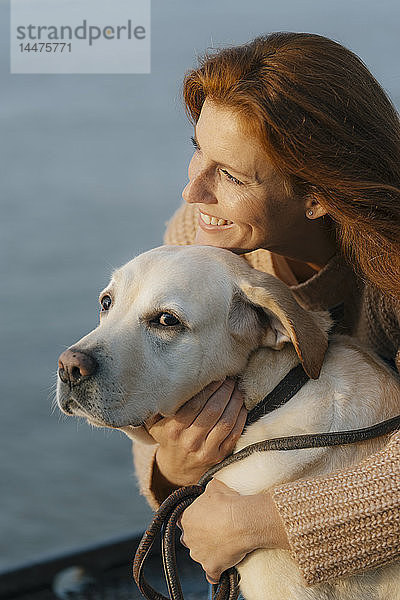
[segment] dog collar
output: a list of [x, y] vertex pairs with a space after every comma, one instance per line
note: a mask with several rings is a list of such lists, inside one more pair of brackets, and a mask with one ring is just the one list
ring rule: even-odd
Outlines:
[[248, 426], [252, 424], [262, 417], [288, 402], [310, 379], [304, 370], [303, 365], [299, 364], [291, 369], [286, 375], [268, 395], [251, 410], [248, 413], [245, 426]]

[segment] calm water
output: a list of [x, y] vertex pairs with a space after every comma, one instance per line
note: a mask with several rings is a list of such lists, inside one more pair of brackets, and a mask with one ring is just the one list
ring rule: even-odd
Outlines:
[[8, 2], [0, 0], [0, 101], [1, 303], [1, 472], [0, 551], [2, 568], [45, 555], [142, 529], [151, 512], [136, 490], [129, 441], [115, 432], [92, 429], [51, 409], [58, 354], [97, 324], [97, 293], [106, 284], [110, 271], [143, 250], [160, 244], [165, 222], [180, 202], [180, 193], [186, 179], [186, 167], [191, 151], [188, 139], [191, 133], [180, 104], [179, 87], [184, 71], [194, 63], [195, 54], [212, 45], [240, 43], [262, 33], [277, 30], [312, 31], [335, 38], [359, 54], [399, 106], [400, 4], [395, 0], [376, 2], [365, 0], [326, 2], [319, 0], [282, 0], [278, 3], [265, 0], [167, 0], [152, 0], [152, 75], [112, 76], [8, 75]]

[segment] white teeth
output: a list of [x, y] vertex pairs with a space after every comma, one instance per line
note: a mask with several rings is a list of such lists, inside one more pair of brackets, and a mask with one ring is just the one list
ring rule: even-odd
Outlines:
[[221, 226], [233, 224], [231, 223], [233, 222], [222, 219], [218, 219], [215, 217], [211, 217], [208, 215], [201, 213], [200, 214], [201, 218], [206, 224], [211, 225]]

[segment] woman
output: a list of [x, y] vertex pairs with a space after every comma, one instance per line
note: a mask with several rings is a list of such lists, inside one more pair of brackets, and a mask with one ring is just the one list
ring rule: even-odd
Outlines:
[[[257, 39], [244, 46], [218, 51], [186, 76], [183, 90], [187, 110], [195, 125], [195, 151], [189, 167], [189, 182], [182, 194], [187, 204], [177, 212], [167, 231], [166, 243], [218, 245], [240, 253], [256, 268], [271, 272], [289, 284], [298, 301], [309, 309], [326, 309], [343, 302], [345, 315], [337, 330], [359, 336], [391, 364], [400, 369], [400, 128], [398, 116], [388, 98], [358, 57], [332, 40], [312, 34], [280, 33]], [[192, 557], [203, 565], [209, 581], [217, 581], [222, 571], [240, 561], [249, 552], [260, 547], [290, 549], [307, 584], [314, 584], [378, 566], [399, 558], [399, 456], [400, 434], [394, 435], [384, 450], [355, 468], [325, 478], [282, 485], [265, 494], [242, 497], [215, 480], [182, 516], [183, 542], [190, 548]], [[180, 409], [175, 418], [163, 418], [147, 427], [159, 445], [147, 448], [137, 445], [135, 461], [143, 493], [155, 507], [176, 487], [196, 482], [207, 469], [232, 451], [247, 418], [240, 393], [229, 380], [212, 384]]]

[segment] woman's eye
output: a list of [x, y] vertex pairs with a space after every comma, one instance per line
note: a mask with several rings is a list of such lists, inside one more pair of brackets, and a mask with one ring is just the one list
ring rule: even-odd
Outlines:
[[196, 151], [201, 149], [200, 148], [199, 145], [196, 139], [194, 138], [196, 137], [191, 136], [191, 140], [194, 148]]
[[221, 169], [221, 172], [224, 173], [227, 178], [234, 183], [238, 185], [243, 185], [243, 183], [239, 180], [233, 176], [225, 169]]
[[180, 322], [178, 318], [174, 315], [170, 313], [162, 313], [156, 320], [157, 323], [164, 326], [175, 326], [180, 324]]
[[101, 298], [100, 303], [102, 308], [101, 309], [102, 312], [107, 311], [110, 309], [112, 304], [112, 300], [110, 296], [109, 295], [105, 295]]

